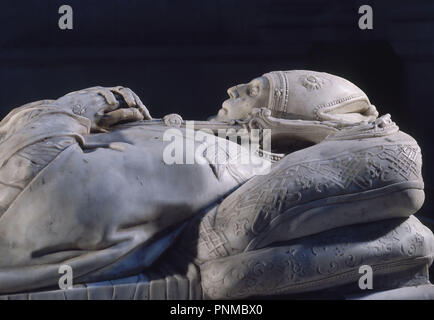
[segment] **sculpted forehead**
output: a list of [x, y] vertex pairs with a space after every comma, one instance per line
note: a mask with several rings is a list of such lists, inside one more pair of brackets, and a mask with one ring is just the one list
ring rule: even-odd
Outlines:
[[[263, 100], [268, 100], [269, 90], [270, 86], [269, 85], [269, 81], [266, 77], [263, 76], [255, 78], [245, 85], [247, 87], [246, 90], [247, 95], [251, 97], [252, 98], [257, 98]], [[242, 85], [237, 85], [240, 86], [244, 86]]]
[[264, 76], [259, 77], [255, 78], [248, 83], [250, 85], [256, 85], [260, 86], [265, 89], [268, 88], [269, 88], [269, 83], [268, 79]]

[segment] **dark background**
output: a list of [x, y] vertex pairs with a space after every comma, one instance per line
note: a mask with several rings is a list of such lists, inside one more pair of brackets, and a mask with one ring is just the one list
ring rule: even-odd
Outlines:
[[[386, 0], [381, 1], [267, 0], [148, 0], [79, 1], [61, 0], [2, 0], [0, 6], [0, 117], [13, 108], [28, 102], [46, 98], [56, 98], [70, 91], [97, 85], [107, 86], [120, 85], [130, 87], [140, 96], [155, 118], [174, 112], [181, 114], [184, 119], [203, 119], [217, 111], [226, 96], [226, 89], [234, 84], [246, 82], [270, 70], [310, 69], [332, 73], [348, 79], [364, 90], [381, 114], [390, 113], [401, 129], [417, 139], [423, 151], [427, 199], [421, 213], [425, 223], [430, 224], [433, 210], [434, 154], [432, 129], [434, 78], [434, 1], [406, 1]], [[63, 4], [70, 4], [74, 11], [74, 29], [61, 31], [58, 27], [58, 8]], [[373, 7], [374, 30], [360, 30], [358, 26], [358, 8], [365, 3]]]

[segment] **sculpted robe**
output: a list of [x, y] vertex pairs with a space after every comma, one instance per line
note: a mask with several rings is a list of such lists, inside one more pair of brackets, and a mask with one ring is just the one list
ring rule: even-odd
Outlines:
[[[321, 232], [344, 226], [393, 218], [406, 218], [418, 210], [424, 200], [420, 150], [415, 141], [386, 118], [340, 131], [314, 146], [289, 154], [272, 167], [268, 174], [255, 176], [253, 166], [230, 163], [218, 169], [212, 163], [166, 164], [163, 160], [164, 150], [169, 143], [161, 138], [168, 127], [143, 125], [119, 128], [105, 134], [89, 134], [89, 120], [59, 108], [49, 100], [18, 108], [2, 121], [0, 131], [2, 192], [9, 195], [1, 203], [4, 209], [0, 219], [0, 293], [20, 292], [44, 288], [56, 288], [60, 276], [59, 267], [65, 264], [73, 268], [75, 283], [84, 283], [125, 277], [153, 267], [158, 258], [174, 243], [181, 254], [190, 255], [197, 249], [196, 263], [201, 266], [201, 275], [206, 295], [214, 298], [247, 296], [245, 278], [234, 277], [234, 270], [248, 266], [243, 274], [257, 270], [248, 268], [251, 257], [266, 264], [289, 252], [276, 244], [317, 234], [322, 242]], [[428, 263], [432, 249], [422, 241], [417, 253], [423, 265]], [[324, 264], [328, 257], [313, 253], [312, 257], [299, 263], [307, 265]], [[190, 229], [189, 218], [205, 213], [196, 234]], [[404, 255], [396, 245], [393, 263]], [[424, 229], [425, 241], [431, 244], [432, 233]], [[260, 281], [267, 281], [281, 273], [271, 270], [270, 275]], [[216, 153], [228, 154], [226, 149], [214, 148]], [[360, 249], [356, 245], [349, 250], [351, 256]], [[269, 294], [283, 290], [271, 286]], [[302, 244], [309, 250], [309, 241], [300, 240]], [[250, 294], [263, 293], [260, 286]], [[285, 277], [275, 282], [287, 285]], [[345, 273], [349, 266], [345, 265], [339, 271]], [[418, 226], [417, 218], [410, 223]], [[317, 277], [312, 266], [312, 278]], [[45, 147], [50, 152], [40, 153]], [[317, 244], [314, 236], [311, 245]]]
[[[228, 164], [218, 177], [211, 163], [179, 164], [167, 165], [163, 160], [163, 150], [170, 142], [163, 141], [163, 134], [168, 127], [133, 127], [102, 134], [89, 135], [89, 123], [87, 119], [59, 109], [48, 102], [41, 102], [14, 110], [2, 123], [3, 138], [0, 145], [3, 168], [0, 173], [4, 178], [2, 191], [11, 195], [4, 202], [5, 209], [0, 218], [0, 293], [15, 292], [56, 285], [59, 278], [59, 266], [66, 263], [74, 270], [74, 282], [81, 282], [114, 278], [136, 273], [154, 262], [172, 243], [181, 230], [183, 221], [219, 200], [226, 194], [252, 176], [253, 170], [248, 166]], [[41, 145], [51, 152], [41, 154]], [[225, 150], [214, 148], [216, 154]]]

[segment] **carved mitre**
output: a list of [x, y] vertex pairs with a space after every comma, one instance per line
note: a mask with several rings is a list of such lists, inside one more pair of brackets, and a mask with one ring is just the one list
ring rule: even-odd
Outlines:
[[276, 71], [267, 73], [263, 75], [269, 80], [270, 90], [268, 107], [272, 112], [272, 116], [278, 118], [311, 120], [349, 122], [371, 121], [376, 119], [378, 115], [375, 106], [372, 106], [367, 96], [362, 90], [352, 83], [345, 79], [327, 73], [303, 70], [292, 70], [290, 71]]

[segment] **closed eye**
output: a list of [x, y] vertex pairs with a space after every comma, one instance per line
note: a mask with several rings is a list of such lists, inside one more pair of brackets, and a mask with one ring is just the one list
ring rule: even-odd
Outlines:
[[253, 87], [249, 87], [248, 90], [248, 95], [252, 97], [254, 97], [258, 95], [259, 93], [259, 87], [257, 86], [251, 86]]

